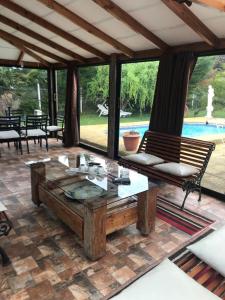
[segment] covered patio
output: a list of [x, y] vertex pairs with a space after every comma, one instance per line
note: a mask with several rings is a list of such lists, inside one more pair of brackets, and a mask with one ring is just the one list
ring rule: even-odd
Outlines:
[[[0, 80], [0, 118], [10, 120], [19, 115], [21, 126], [19, 130], [21, 146], [14, 140], [5, 140], [0, 136], [0, 224], [6, 222], [10, 227], [9, 232], [0, 238], [0, 254], [3, 249], [9, 260], [4, 266], [0, 265], [0, 299], [36, 299], [63, 299], [68, 300], [109, 299], [151, 270], [167, 257], [174, 262], [188, 245], [225, 226], [225, 169], [225, 122], [222, 81], [215, 70], [219, 70], [222, 77], [225, 51], [224, 12], [225, 2], [221, 0], [210, 1], [142, 0], [138, 1], [100, 0], [0, 0], [0, 67], [16, 73], [14, 77], [3, 71]], [[185, 189], [169, 180], [152, 176], [135, 167], [126, 169], [118, 165], [122, 156], [137, 153], [138, 145], [131, 151], [127, 149], [123, 139], [124, 132], [139, 134], [139, 145], [146, 131], [168, 137], [168, 144], [161, 150], [160, 141], [154, 141], [156, 150], [145, 153], [162, 156], [164, 164], [168, 162], [166, 151], [175, 150], [167, 156], [185, 156], [173, 159], [178, 164], [186, 160], [192, 167], [198, 167], [199, 161], [203, 161], [201, 185], [196, 187], [203, 193], [199, 203], [194, 180], [183, 211], [181, 205], [185, 195]], [[93, 199], [72, 197], [64, 186], [73, 184], [79, 190], [80, 186], [76, 185], [79, 178], [106, 190]], [[221, 298], [225, 300], [225, 282], [209, 281], [217, 275], [199, 272], [194, 280]], [[41, 136], [28, 137], [27, 119], [37, 113], [36, 120], [46, 116], [43, 145]], [[199, 59], [212, 56], [220, 58], [210, 63], [216, 67], [212, 70], [203, 63], [205, 76], [195, 82], [196, 78], [203, 76], [199, 69]], [[211, 157], [206, 155], [205, 171], [203, 155], [198, 148], [200, 139], [211, 149], [217, 146]], [[199, 259], [191, 257], [186, 274], [193, 273], [194, 262], [200, 265]], [[23, 81], [33, 82], [36, 90], [29, 99], [29, 85], [22, 87]], [[130, 64], [141, 64], [137, 74], [137, 69], [131, 74], [125, 67]], [[208, 91], [212, 81], [214, 89], [210, 104]], [[184, 125], [195, 124], [189, 129], [188, 135], [183, 134]], [[128, 186], [122, 182], [116, 183], [114, 179], [128, 178]], [[204, 127], [204, 134], [194, 134], [198, 126]], [[59, 131], [47, 132], [47, 126], [57, 127]], [[110, 196], [115, 185], [118, 196]], [[192, 147], [186, 146], [185, 138], [190, 139]], [[141, 96], [138, 88], [143, 84], [145, 88]], [[124, 189], [126, 197], [119, 195], [120, 188]], [[145, 70], [149, 70], [147, 82], [144, 77]], [[21, 81], [18, 92], [15, 88], [17, 81]], [[148, 188], [141, 187], [146, 178]], [[205, 94], [198, 90], [199, 81]], [[143, 78], [140, 79], [140, 68], [143, 68]], [[131, 93], [124, 93], [128, 85]], [[99, 103], [104, 109], [104, 113], [99, 110]], [[127, 81], [129, 73], [133, 81]], [[179, 142], [173, 145], [173, 138]], [[7, 75], [10, 80], [5, 84]], [[58, 200], [63, 202], [57, 207]], [[144, 70], [144, 63], [149, 63]], [[17, 110], [21, 112], [13, 114]]]

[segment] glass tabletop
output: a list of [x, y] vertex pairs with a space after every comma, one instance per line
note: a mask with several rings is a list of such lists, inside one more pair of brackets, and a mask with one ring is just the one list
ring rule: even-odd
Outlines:
[[[157, 184], [148, 181], [148, 177], [129, 169], [126, 169], [118, 165], [116, 161], [107, 160], [88, 154], [81, 153], [76, 155], [60, 155], [55, 159], [47, 159], [31, 164], [32, 171], [40, 178], [39, 182], [58, 200], [71, 207], [72, 209], [80, 205], [85, 205], [92, 209], [95, 209], [105, 205], [109, 205], [127, 198], [149, 190]], [[120, 182], [114, 182], [117, 178]]]

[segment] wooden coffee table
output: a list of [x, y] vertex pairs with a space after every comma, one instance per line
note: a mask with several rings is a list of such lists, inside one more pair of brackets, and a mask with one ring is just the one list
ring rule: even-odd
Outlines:
[[[112, 162], [113, 167], [108, 168], [108, 164], [105, 160], [94, 158], [95, 162], [100, 162], [103, 167], [110, 169], [106, 176], [102, 177], [90, 175], [67, 175], [68, 163], [71, 159], [65, 156], [61, 156], [56, 160], [52, 160], [48, 162], [40, 162], [31, 165], [31, 175], [32, 201], [39, 206], [42, 202], [46, 205], [83, 240], [84, 246], [84, 251], [87, 257], [94, 261], [105, 255], [106, 251], [106, 236], [113, 232], [126, 227], [131, 224], [136, 223], [138, 228], [143, 235], [147, 235], [155, 228], [156, 202], [158, 187], [155, 183], [149, 182], [147, 177], [129, 169], [130, 185], [118, 185], [112, 183], [112, 178], [118, 176], [123, 168]], [[64, 194], [78, 185], [92, 185], [101, 187], [105, 193], [99, 197], [95, 197], [78, 201], [70, 199]], [[73, 156], [73, 160], [80, 162], [80, 158]]]

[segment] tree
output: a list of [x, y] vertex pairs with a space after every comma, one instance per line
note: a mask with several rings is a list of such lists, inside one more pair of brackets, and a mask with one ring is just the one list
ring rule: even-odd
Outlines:
[[158, 68], [158, 62], [146, 62], [142, 63], [132, 63], [123, 65], [122, 71], [121, 88], [121, 103], [123, 108], [125, 108], [129, 105], [134, 111], [139, 111], [141, 115], [143, 111], [149, 113], [152, 107], [156, 81]]
[[[47, 70], [36, 69], [16, 68], [0, 67], [0, 96], [1, 102], [6, 99], [5, 95], [12, 95], [9, 102], [5, 103], [5, 105], [10, 106], [14, 109], [20, 108], [27, 114], [33, 113], [34, 109], [38, 108], [37, 89], [37, 83], [39, 83], [41, 88], [42, 109], [46, 114], [48, 110], [48, 101], [47, 78]], [[4, 115], [3, 103], [1, 109]]]

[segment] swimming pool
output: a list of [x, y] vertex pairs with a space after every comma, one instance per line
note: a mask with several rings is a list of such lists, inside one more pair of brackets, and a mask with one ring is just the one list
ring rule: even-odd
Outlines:
[[[208, 124], [208, 125], [201, 123], [193, 123], [189, 124], [185, 124], [183, 125], [182, 136], [187, 137], [191, 137], [191, 138], [204, 136], [209, 135], [225, 134], [225, 126], [222, 128], [217, 128], [217, 126], [215, 125]], [[141, 136], [143, 136], [145, 131], [148, 130], [148, 126], [147, 125], [143, 126], [137, 125], [132, 125], [134, 126], [124, 127], [122, 126], [120, 129], [120, 136], [122, 136], [124, 132], [131, 130], [134, 130], [139, 132]]]

